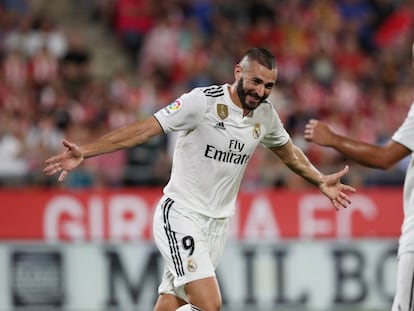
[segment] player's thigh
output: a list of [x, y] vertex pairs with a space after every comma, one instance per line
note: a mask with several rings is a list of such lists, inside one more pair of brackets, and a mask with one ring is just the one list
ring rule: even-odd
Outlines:
[[168, 294], [160, 294], [155, 305], [154, 310], [155, 311], [174, 311], [180, 307], [181, 306], [186, 304], [188, 303], [174, 295]]
[[189, 283], [185, 285], [185, 290], [190, 304], [195, 306], [200, 309], [204, 311], [216, 311], [221, 310], [222, 300], [218, 283], [216, 277], [207, 277], [209, 278], [200, 279]]
[[398, 259], [397, 278], [396, 293], [393, 304], [392, 311], [409, 311], [414, 310], [414, 253], [402, 253]]

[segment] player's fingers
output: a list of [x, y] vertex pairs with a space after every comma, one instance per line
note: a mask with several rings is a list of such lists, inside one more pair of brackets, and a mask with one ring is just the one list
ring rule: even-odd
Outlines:
[[55, 167], [52, 165], [47, 166], [44, 170], [43, 170], [45, 174], [50, 175], [52, 175], [57, 172], [56, 171]]
[[314, 127], [318, 121], [315, 119], [312, 119], [308, 120], [308, 121], [306, 125], [312, 127]]
[[357, 191], [354, 187], [347, 185], [342, 185], [343, 187], [343, 191], [346, 191], [353, 192], [353, 193]]
[[350, 204], [352, 202], [350, 197], [346, 194], [342, 192], [340, 194], [341, 199], [347, 204]]
[[340, 207], [337, 201], [335, 200], [337, 199], [333, 199], [331, 200], [332, 204], [337, 211], [341, 210], [340, 209]]
[[44, 162], [47, 164], [52, 164], [58, 161], [58, 156], [54, 156], [50, 158], [49, 158]]
[[43, 171], [44, 173], [48, 174], [51, 169], [50, 166], [48, 166], [44, 168]]
[[342, 170], [336, 173], [336, 177], [340, 178], [346, 174], [346, 172], [347, 174], [349, 170], [349, 166], [347, 164]]
[[44, 169], [44, 172], [48, 174], [49, 175], [56, 173], [59, 169], [60, 165], [59, 163], [53, 163], [49, 165]]
[[348, 172], [349, 170], [349, 166], [347, 165], [345, 165], [344, 169], [341, 171], [345, 173], [344, 174]]
[[307, 123], [305, 126], [305, 131], [310, 131], [314, 129], [314, 125], [310, 123]]
[[68, 173], [68, 172], [69, 171], [63, 170], [58, 179], [59, 182], [62, 182], [64, 180]]
[[306, 126], [305, 130], [304, 131], [304, 135], [305, 139], [312, 139], [313, 135], [313, 128], [309, 127], [311, 126]]
[[72, 149], [74, 145], [75, 144], [71, 143], [65, 139], [62, 141], [62, 142], [64, 146], [68, 148], [68, 149]]
[[343, 208], [347, 208], [347, 207], [349, 203], [344, 199], [338, 196], [335, 200], [335, 202], [338, 204], [336, 205], [339, 209]]

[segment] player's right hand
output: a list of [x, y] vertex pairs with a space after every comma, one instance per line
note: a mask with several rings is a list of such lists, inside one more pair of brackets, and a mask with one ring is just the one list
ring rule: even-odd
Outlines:
[[52, 175], [61, 172], [60, 177], [59, 175], [58, 181], [63, 181], [66, 176], [69, 172], [80, 164], [84, 159], [83, 155], [80, 149], [77, 145], [66, 140], [63, 140], [63, 144], [67, 149], [63, 152], [46, 160], [45, 162], [47, 165], [43, 170], [46, 175]]
[[304, 136], [305, 140], [316, 143], [323, 146], [330, 146], [335, 138], [335, 134], [331, 128], [325, 123], [314, 119], [312, 119], [305, 125]]

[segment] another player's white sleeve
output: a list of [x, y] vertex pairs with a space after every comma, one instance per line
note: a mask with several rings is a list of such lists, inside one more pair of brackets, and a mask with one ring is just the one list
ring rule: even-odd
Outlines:
[[413, 103], [408, 113], [408, 114], [403, 123], [400, 127], [394, 134], [392, 138], [395, 141], [405, 146], [412, 151], [414, 151], [414, 138], [413, 140], [414, 134], [414, 103]]
[[271, 123], [269, 127], [269, 131], [266, 134], [261, 141], [261, 142], [265, 147], [270, 148], [275, 147], [279, 147], [284, 145], [289, 141], [290, 137], [283, 125], [276, 111], [272, 108], [270, 113], [272, 114]]
[[205, 96], [199, 89], [193, 89], [191, 92], [184, 94], [179, 98], [154, 114], [154, 116], [160, 124], [164, 132], [168, 133], [173, 131], [188, 130], [192, 129], [201, 121], [205, 114], [207, 108]]

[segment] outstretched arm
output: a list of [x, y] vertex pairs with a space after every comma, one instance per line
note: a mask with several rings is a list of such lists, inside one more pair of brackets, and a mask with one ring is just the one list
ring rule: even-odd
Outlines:
[[304, 136], [307, 141], [313, 142], [323, 146], [332, 147], [347, 157], [365, 166], [373, 168], [387, 169], [392, 166], [412, 152], [409, 149], [402, 145], [391, 140], [384, 145], [380, 146], [359, 141], [337, 134], [325, 123], [314, 119], [313, 119], [308, 122], [305, 128]]
[[44, 170], [44, 174], [51, 175], [61, 172], [58, 180], [63, 181], [67, 174], [82, 163], [85, 159], [103, 154], [112, 152], [132, 147], [139, 144], [143, 143], [152, 137], [160, 134], [163, 132], [156, 118], [152, 116], [143, 121], [139, 121], [110, 132], [91, 143], [79, 146], [66, 140], [63, 141], [63, 144], [67, 149], [63, 152], [44, 161], [47, 165]]
[[[403, 145], [391, 140], [388, 141], [385, 145], [381, 146], [352, 139], [338, 134], [330, 127], [326, 123], [312, 119], [306, 125], [304, 133], [304, 137], [307, 141], [316, 143], [322, 146], [330, 147], [335, 149], [342, 154], [363, 165], [372, 168], [387, 169], [394, 165], [412, 152], [412, 151]], [[412, 67], [414, 70], [414, 42], [412, 45]]]
[[341, 177], [345, 175], [349, 170], [348, 165], [342, 170], [336, 173], [329, 175], [324, 175], [316, 169], [302, 151], [289, 139], [289, 142], [281, 147], [270, 148], [270, 150], [276, 154], [292, 171], [299, 175], [312, 184], [318, 187], [322, 193], [330, 199], [335, 209], [346, 208], [351, 202], [350, 198], [346, 195], [345, 191], [354, 192], [356, 191], [352, 186], [345, 185], [340, 182]]

